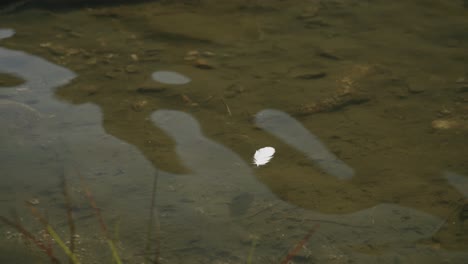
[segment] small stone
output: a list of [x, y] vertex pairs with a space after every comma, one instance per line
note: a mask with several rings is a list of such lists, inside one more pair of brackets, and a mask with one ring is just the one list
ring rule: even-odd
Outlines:
[[214, 66], [211, 64], [206, 60], [202, 59], [197, 59], [194, 64], [195, 67], [202, 69], [214, 69]]
[[415, 94], [421, 93], [425, 91], [425, 88], [421, 86], [409, 86], [408, 88], [408, 92]]
[[322, 78], [326, 76], [326, 72], [320, 71], [316, 71], [318, 72], [312, 72], [299, 74], [295, 76], [295, 78], [309, 80], [313, 79], [317, 79]]
[[186, 55], [187, 56], [199, 56], [200, 54], [201, 53], [197, 50], [190, 50], [192, 51], [188, 51]]
[[228, 91], [225, 91], [224, 93], [224, 97], [227, 98], [232, 98], [236, 96], [238, 94], [234, 91], [230, 91], [232, 90]]
[[86, 95], [90, 96], [95, 94], [99, 91], [98, 90], [97, 86], [93, 85], [85, 85], [81, 87], [80, 86], [80, 90], [82, 90]]
[[408, 97], [409, 96], [408, 91], [409, 90], [402, 88], [404, 87], [396, 87], [393, 92], [393, 93], [396, 97], [400, 99], [404, 99]]
[[212, 57], [216, 55], [215, 53], [209, 51], [205, 51], [201, 54], [203, 54], [203, 56], [210, 57]]
[[148, 103], [148, 101], [144, 100], [139, 100], [141, 101], [134, 102], [132, 105], [132, 109], [137, 112], [139, 112], [143, 110], [144, 108]]
[[335, 54], [336, 53], [330, 50], [327, 50], [319, 48], [319, 49], [316, 50], [316, 54], [321, 57], [332, 60], [340, 60], [343, 59], [339, 56]]
[[50, 42], [46, 42], [44, 43], [40, 43], [39, 46], [43, 48], [46, 48], [51, 46], [52, 44]]
[[112, 53], [108, 53], [110, 54], [106, 54], [105, 57], [105, 58], [109, 60], [115, 57], [116, 55]]
[[135, 54], [131, 54], [130, 56], [133, 61], [139, 61], [139, 57]]
[[52, 55], [59, 56], [63, 56], [67, 54], [67, 53], [66, 49], [60, 46], [57, 46], [52, 45], [45, 47]]
[[40, 204], [40, 202], [38, 198], [34, 198], [30, 199], [26, 202], [29, 204], [35, 206]]
[[71, 37], [78, 38], [82, 38], [83, 36], [83, 34], [73, 31], [72, 31], [67, 34]]
[[107, 78], [113, 79], [117, 78], [118, 75], [117, 72], [111, 71], [110, 72], [106, 72], [105, 75]]
[[183, 58], [185, 59], [183, 60], [188, 61], [194, 61], [198, 59], [198, 56], [187, 56]]
[[96, 65], [97, 63], [97, 58], [93, 57], [89, 59], [86, 61], [87, 66], [88, 65]]
[[67, 50], [67, 55], [70, 56], [76, 55], [80, 53], [80, 50], [72, 48], [68, 49]]
[[446, 116], [452, 114], [452, 111], [444, 107], [438, 111], [439, 114], [443, 116]]
[[458, 121], [449, 119], [436, 119], [431, 122], [431, 126], [433, 129], [440, 130], [447, 130], [460, 127], [460, 123]]
[[327, 27], [331, 25], [323, 19], [318, 17], [311, 17], [313, 18], [305, 19], [303, 20], [306, 28]]
[[245, 92], [245, 88], [241, 85], [236, 83], [229, 86], [224, 93], [224, 97], [228, 98], [232, 98], [236, 96]]
[[296, 19], [303, 21], [307, 21], [317, 16], [317, 13], [313, 13], [305, 12], [296, 16]]
[[90, 52], [83, 49], [80, 49], [80, 52], [83, 58], [88, 59], [93, 57], [93, 54]]
[[138, 67], [134, 65], [128, 65], [125, 67], [125, 71], [128, 73], [137, 73], [138, 71]]

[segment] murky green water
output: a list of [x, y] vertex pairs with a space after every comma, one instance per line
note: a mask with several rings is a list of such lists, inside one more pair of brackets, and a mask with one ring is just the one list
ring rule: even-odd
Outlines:
[[[468, 10], [462, 1], [241, 1], [203, 1], [156, 1], [137, 4], [82, 7], [68, 9], [40, 8], [30, 4], [0, 15], [0, 210], [3, 217], [20, 224], [48, 247], [49, 236], [34, 214], [41, 213], [70, 247], [70, 225], [67, 219], [67, 207], [72, 212], [75, 228], [74, 251], [80, 263], [113, 263], [104, 229], [112, 240], [123, 263], [287, 263], [413, 263], [466, 263], [468, 256], [468, 68]], [[10, 225], [1, 225], [0, 230], [0, 259], [2, 263], [27, 263], [48, 262], [47, 256]], [[256, 149], [272, 145], [277, 151], [270, 163], [257, 167], [251, 163]], [[176, 76], [152, 75], [159, 71], [170, 71], [184, 76], [180, 85]], [[63, 250], [55, 244], [53, 255], [67, 263]], [[105, 227], [101, 225], [94, 209], [99, 208]]]

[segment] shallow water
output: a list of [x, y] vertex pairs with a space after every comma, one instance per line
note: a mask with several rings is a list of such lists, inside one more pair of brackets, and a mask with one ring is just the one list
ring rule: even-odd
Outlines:
[[[289, 256], [294, 263], [465, 263], [468, 258], [468, 187], [468, 133], [467, 10], [462, 1], [268, 1], [201, 1], [158, 1], [127, 5], [76, 7], [68, 9], [29, 5], [0, 15], [0, 139], [0, 214], [12, 220], [11, 208], [21, 217], [21, 224], [42, 240], [48, 238], [24, 202], [37, 208], [64, 239], [70, 241], [66, 207], [72, 210], [77, 234], [75, 252], [82, 263], [112, 263], [112, 256], [101, 224], [85, 191], [90, 191], [123, 263], [150, 263], [156, 256], [159, 263], [283, 263]], [[6, 263], [47, 261], [46, 255], [28, 245], [15, 229], [2, 224], [0, 240], [0, 260]], [[272, 145], [277, 152], [268, 165], [257, 167], [251, 163], [256, 149]], [[190, 82], [171, 79], [165, 83], [153, 80], [155, 72], [177, 73]], [[67, 205], [63, 192], [63, 178], [73, 205]], [[66, 257], [58, 246], [53, 253], [65, 263]], [[303, 243], [300, 251], [288, 255], [294, 247]]]

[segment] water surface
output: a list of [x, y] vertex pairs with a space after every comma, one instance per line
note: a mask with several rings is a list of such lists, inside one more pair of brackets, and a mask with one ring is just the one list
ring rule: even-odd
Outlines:
[[[85, 190], [90, 191], [124, 263], [141, 263], [158, 257], [159, 263], [282, 263], [294, 247], [303, 242], [301, 251], [288, 256], [295, 263], [465, 263], [468, 258], [467, 194], [468, 178], [468, 133], [467, 10], [462, 1], [396, 1], [203, 1], [150, 1], [129, 5], [106, 5], [58, 9], [53, 6], [27, 5], [0, 15], [0, 135], [1, 215], [13, 220], [12, 209], [24, 220], [20, 223], [38, 237], [44, 237], [42, 228], [24, 202], [36, 207], [65, 240], [70, 240], [66, 209], [71, 207], [78, 236], [75, 251], [82, 263], [111, 263], [112, 254]], [[17, 230], [2, 224], [0, 241], [1, 259], [6, 263], [48, 261], [45, 255], [26, 245]], [[252, 164], [253, 153], [266, 145], [276, 148], [275, 157], [265, 166], [257, 167]], [[68, 207], [62, 190], [64, 178], [72, 205]], [[58, 246], [54, 251], [63, 262], [68, 261]], [[302, 241], [313, 230], [312, 236]]]

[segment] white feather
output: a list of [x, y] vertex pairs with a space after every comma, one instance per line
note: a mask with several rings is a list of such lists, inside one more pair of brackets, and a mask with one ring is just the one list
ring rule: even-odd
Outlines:
[[263, 165], [264, 165], [270, 161], [275, 153], [275, 149], [272, 147], [265, 147], [260, 149], [259, 149], [255, 152], [253, 160], [253, 164], [257, 165], [257, 167]]

